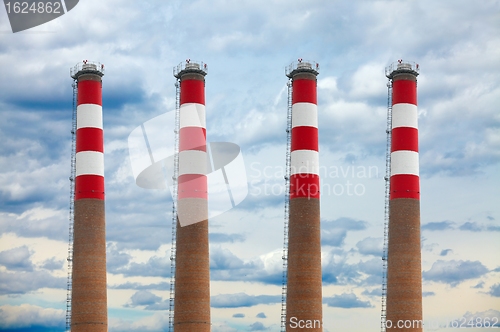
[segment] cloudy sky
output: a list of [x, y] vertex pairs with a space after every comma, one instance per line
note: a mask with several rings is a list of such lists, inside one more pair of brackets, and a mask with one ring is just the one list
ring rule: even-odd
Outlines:
[[62, 331], [65, 325], [72, 92], [69, 68], [85, 59], [104, 63], [103, 94], [105, 153], [109, 330], [114, 331], [166, 331], [168, 323], [172, 199], [169, 191], [138, 188], [129, 155], [129, 135], [143, 124], [175, 108], [175, 89], [172, 68], [187, 58], [208, 63], [206, 82], [207, 138], [209, 142], [231, 142], [240, 145], [248, 184], [248, 196], [238, 206], [210, 220], [210, 243], [212, 331], [279, 331], [281, 299], [281, 260], [283, 225], [286, 106], [286, 78], [283, 68], [299, 57], [319, 62], [318, 91], [319, 128], [323, 191], [321, 199], [324, 331], [379, 331], [382, 260], [387, 89], [384, 68], [398, 59], [419, 62], [418, 90], [420, 141], [423, 307], [428, 332], [455, 319], [459, 322], [481, 319], [500, 320], [500, 36], [500, 2], [496, 0], [351, 1], [347, 0], [162, 1], [82, 0], [71, 12], [43, 25], [13, 35], [5, 9], [0, 7], [0, 331]]

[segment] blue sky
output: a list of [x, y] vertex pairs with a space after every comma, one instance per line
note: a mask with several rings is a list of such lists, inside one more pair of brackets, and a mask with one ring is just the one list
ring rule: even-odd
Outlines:
[[4, 9], [0, 9], [0, 282], [0, 331], [60, 331], [64, 325], [72, 95], [69, 68], [86, 58], [106, 64], [103, 92], [108, 260], [108, 298], [110, 331], [164, 331], [168, 325], [168, 317], [171, 198], [168, 190], [146, 190], [136, 186], [129, 157], [128, 136], [137, 126], [175, 108], [175, 89], [172, 68], [187, 58], [208, 63], [206, 82], [207, 137], [210, 142], [233, 142], [241, 147], [250, 194], [239, 206], [210, 220], [211, 289], [213, 331], [278, 331], [280, 322], [281, 258], [283, 235], [283, 168], [285, 164], [286, 81], [283, 68], [299, 57], [319, 62], [318, 91], [320, 162], [325, 170], [321, 200], [324, 331], [378, 331], [380, 326], [381, 252], [383, 232], [386, 104], [388, 99], [384, 67], [401, 58], [419, 63], [418, 92], [420, 148], [423, 296], [424, 319], [442, 324], [454, 319], [500, 317], [500, 210], [498, 189], [500, 185], [500, 1], [318, 1], [161, 1], [83, 0], [69, 13], [46, 24], [13, 35]]

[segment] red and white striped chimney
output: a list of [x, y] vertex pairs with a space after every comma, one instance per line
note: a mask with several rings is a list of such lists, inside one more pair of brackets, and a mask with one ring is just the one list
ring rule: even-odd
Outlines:
[[292, 126], [291, 149], [291, 157], [290, 198], [293, 199], [301, 197], [311, 199], [320, 199], [318, 133], [317, 104], [316, 79], [304, 78], [295, 78], [292, 82]]
[[[392, 111], [391, 166], [390, 187], [387, 274], [386, 327], [393, 331], [401, 330], [418, 332], [422, 331], [422, 324], [418, 324], [422, 319], [422, 286], [420, 230], [420, 203], [417, 100], [417, 78], [419, 69], [418, 65], [400, 60], [386, 69], [386, 75], [392, 82]], [[398, 322], [412, 322], [410, 327], [408, 323], [401, 328], [398, 327]]]
[[420, 199], [419, 176], [418, 130], [417, 99], [417, 88], [416, 75], [411, 74], [401, 75], [394, 76], [392, 86], [393, 91], [392, 98], [392, 129], [391, 152], [391, 186], [390, 199], [403, 198]]
[[85, 80], [81, 76], [78, 82], [77, 122], [76, 143], [76, 167], [75, 200], [90, 198], [104, 200], [104, 152], [103, 133], [102, 110], [102, 94], [101, 81], [93, 80]]
[[317, 78], [319, 67], [316, 63], [300, 60], [289, 66], [285, 74], [291, 79], [292, 89], [292, 121], [291, 144], [290, 192], [289, 213], [288, 252], [287, 292], [286, 299], [286, 331], [295, 331], [297, 327], [297, 322], [312, 322], [307, 331], [322, 331], [322, 282], [321, 259], [320, 222], [320, 192], [319, 169], [318, 135], [317, 96]]
[[205, 88], [204, 72], [198, 63], [188, 61], [179, 75], [180, 82], [180, 121], [179, 144], [179, 168], [178, 191], [178, 207], [179, 221], [181, 226], [185, 226], [208, 219], [207, 200], [207, 160], [206, 143]]
[[74, 228], [71, 317], [71, 328], [72, 332], [83, 331], [98, 331], [106, 332], [108, 328], [107, 315], [106, 258], [105, 217], [104, 184], [104, 156], [102, 106], [102, 79], [104, 68], [99, 64], [85, 61], [76, 66], [72, 72], [72, 77], [77, 80], [77, 120], [76, 143], [76, 169], [74, 207]]
[[174, 328], [176, 332], [211, 332], [210, 303], [210, 275], [208, 229], [207, 172], [206, 134], [205, 115], [205, 76], [207, 72], [206, 64], [187, 61], [174, 68], [174, 75], [180, 82], [180, 110], [178, 199], [177, 203], [178, 219], [176, 239], [175, 295], [174, 306]]

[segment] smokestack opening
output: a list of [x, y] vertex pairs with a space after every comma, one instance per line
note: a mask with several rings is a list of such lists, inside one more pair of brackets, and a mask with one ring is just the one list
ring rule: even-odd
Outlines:
[[185, 68], [188, 69], [193, 69], [198, 70], [200, 69], [200, 65], [198, 63], [190, 62], [191, 63], [187, 63]]
[[308, 62], [299, 62], [297, 66], [297, 69], [312, 69], [312, 64]]
[[83, 70], [93, 70], [97, 71], [97, 66], [95, 64], [91, 63], [85, 63], [87, 64], [83, 64], [82, 69]]

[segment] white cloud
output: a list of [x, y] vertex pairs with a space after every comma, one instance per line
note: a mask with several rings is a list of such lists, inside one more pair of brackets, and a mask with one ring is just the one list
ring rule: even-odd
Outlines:
[[238, 330], [234, 328], [227, 325], [226, 324], [228, 323], [213, 323], [212, 326], [212, 331], [215, 332], [237, 332]]
[[382, 238], [376, 238], [368, 237], [358, 242], [356, 245], [360, 253], [364, 254], [365, 255], [372, 255], [380, 257], [382, 256], [382, 247], [383, 243]]
[[472, 261], [452, 260], [448, 261], [438, 260], [433, 264], [431, 269], [422, 273], [424, 279], [432, 281], [448, 283], [454, 286], [465, 280], [477, 278], [488, 272], [488, 270], [480, 261]]
[[38, 326], [42, 326], [63, 329], [65, 324], [65, 310], [49, 308], [45, 308], [29, 304], [22, 304], [18, 306], [6, 305], [0, 306], [0, 328], [5, 329], [16, 329], [33, 327]]
[[353, 74], [352, 79], [350, 83], [351, 89], [349, 94], [351, 98], [364, 100], [368, 98], [378, 98], [388, 93], [385, 84], [388, 80], [382, 75], [382, 71], [381, 69], [385, 67], [384, 63], [379, 62], [377, 63], [369, 63], [362, 66]]
[[65, 289], [66, 287], [67, 279], [63, 277], [55, 277], [51, 274], [45, 271], [21, 272], [13, 272], [15, 273], [0, 271], [0, 277], [1, 281], [0, 286], [0, 294], [3, 295], [9, 294], [13, 295], [18, 294], [27, 294], [25, 293], [36, 291], [43, 288], [52, 288]]
[[3, 232], [11, 232], [16, 234], [21, 237], [45, 237], [51, 239], [67, 241], [69, 233], [68, 232], [68, 221], [69, 212], [62, 210], [57, 210], [49, 208], [39, 207], [33, 207], [35, 208], [25, 210], [22, 214], [18, 215], [12, 213], [8, 214], [4, 213], [0, 213], [0, 230]]
[[33, 265], [30, 258], [31, 254], [29, 248], [25, 246], [15, 248], [11, 249], [0, 252], [0, 265], [4, 265], [7, 269], [11, 270], [32, 271], [33, 269]]
[[109, 332], [129, 332], [152, 331], [163, 331], [168, 328], [169, 318], [168, 312], [157, 312], [152, 315], [133, 321], [122, 319], [110, 319], [109, 324]]
[[355, 294], [351, 293], [344, 293], [340, 295], [335, 295], [332, 297], [327, 297], [323, 300], [327, 305], [331, 307], [348, 308], [369, 308], [373, 306], [369, 301], [364, 301], [359, 299]]

